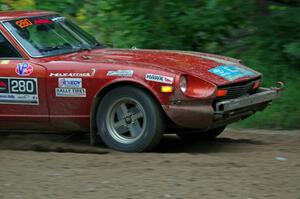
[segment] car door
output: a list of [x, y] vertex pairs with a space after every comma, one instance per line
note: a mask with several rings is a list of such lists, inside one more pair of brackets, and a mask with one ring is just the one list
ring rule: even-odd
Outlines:
[[47, 98], [45, 90], [46, 84], [45, 78], [46, 74], [46, 69], [42, 66], [33, 63], [28, 60], [24, 59], [18, 51], [0, 31], [0, 130], [6, 129], [17, 130], [34, 130], [42, 128], [49, 122], [49, 116], [47, 102]]

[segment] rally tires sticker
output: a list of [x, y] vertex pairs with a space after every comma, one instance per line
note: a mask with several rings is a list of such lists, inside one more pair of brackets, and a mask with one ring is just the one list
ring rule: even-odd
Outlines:
[[86, 89], [84, 88], [57, 88], [55, 89], [56, 95], [56, 97], [76, 97], [81, 98], [82, 96], [82, 98], [86, 97]]
[[31, 105], [39, 105], [38, 88], [38, 80], [35, 78], [14, 78], [0, 77], [0, 104], [10, 104]]

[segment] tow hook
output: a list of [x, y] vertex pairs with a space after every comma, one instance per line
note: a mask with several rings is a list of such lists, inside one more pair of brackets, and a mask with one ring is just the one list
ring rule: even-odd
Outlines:
[[276, 87], [271, 87], [271, 89], [276, 91], [279, 92], [284, 90], [285, 88], [285, 87], [284, 83], [279, 81], [279, 82], [276, 83]]

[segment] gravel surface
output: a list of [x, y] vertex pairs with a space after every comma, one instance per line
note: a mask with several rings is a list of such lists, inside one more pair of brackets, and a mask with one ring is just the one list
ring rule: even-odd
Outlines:
[[0, 139], [0, 198], [11, 199], [17, 198], [34, 199], [52, 198], [57, 199], [71, 199], [82, 198], [87, 199], [112, 198], [136, 198], [140, 199], [173, 198], [177, 199], [182, 198], [242, 198], [246, 199], [267, 198], [275, 198], [300, 199], [300, 131], [274, 131], [252, 130], [227, 130], [219, 139], [209, 142], [198, 141], [192, 142], [185, 142], [175, 136], [166, 136], [157, 149], [153, 153], [130, 154], [116, 152], [108, 149], [104, 146], [96, 147], [89, 146], [87, 137], [49, 134], [45, 135], [29, 134], [1, 134]]

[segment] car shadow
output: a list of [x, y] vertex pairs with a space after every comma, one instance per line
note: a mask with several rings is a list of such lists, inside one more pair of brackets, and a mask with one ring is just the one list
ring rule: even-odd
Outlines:
[[[112, 151], [102, 143], [98, 144], [98, 146], [91, 146], [89, 143], [89, 136], [85, 134], [32, 134], [10, 133], [0, 134], [0, 150], [34, 151], [39, 152], [73, 153], [94, 154], [106, 154]], [[201, 140], [191, 141], [184, 140], [174, 135], [166, 135], [155, 149], [150, 153], [188, 153], [192, 154], [203, 153], [215, 153], [226, 152], [235, 153], [249, 151], [253, 150], [253, 147], [257, 147], [259, 145], [266, 145], [267, 143], [252, 139], [223, 137], [210, 141]]]
[[76, 133], [72, 134], [56, 134], [52, 133], [48, 134], [26, 133], [8, 133], [2, 134], [1, 132], [0, 137], [0, 150], [5, 150], [26, 151], [47, 152], [66, 153], [70, 153], [93, 154], [105, 154], [109, 153], [109, 149], [103, 145], [99, 146], [91, 146], [89, 143], [89, 137], [85, 134], [80, 134]]
[[257, 147], [259, 145], [266, 145], [268, 144], [258, 140], [241, 138], [235, 139], [237, 138], [223, 137], [217, 138], [213, 140], [196, 140], [190, 141], [181, 139], [174, 135], [169, 135], [164, 137], [164, 138], [155, 150], [156, 153], [188, 153], [192, 154], [203, 153], [215, 153], [226, 152], [235, 153], [248, 151], [252, 151], [253, 147]]

